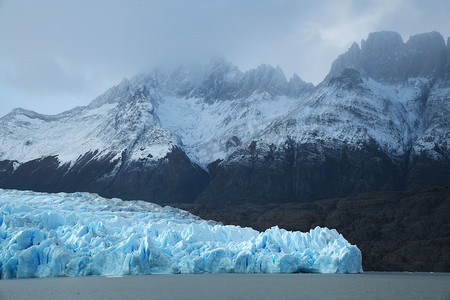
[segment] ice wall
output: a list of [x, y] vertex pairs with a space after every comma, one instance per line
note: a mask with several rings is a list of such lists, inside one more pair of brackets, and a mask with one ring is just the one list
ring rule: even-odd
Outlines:
[[274, 227], [263, 232], [237, 226], [224, 226], [216, 222], [203, 220], [185, 211], [140, 201], [123, 201], [119, 199], [105, 199], [90, 193], [52, 194], [0, 189], [0, 273], [2, 279], [11, 278], [102, 275], [117, 275], [163, 273], [218, 273], [225, 272], [248, 273], [288, 273], [297, 272], [352, 273], [362, 272], [360, 250], [346, 241], [337, 231], [318, 227], [306, 233], [288, 231]]

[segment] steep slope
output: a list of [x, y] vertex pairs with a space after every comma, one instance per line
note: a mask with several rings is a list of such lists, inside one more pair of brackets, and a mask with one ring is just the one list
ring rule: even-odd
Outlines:
[[210, 163], [218, 159], [225, 159], [239, 146], [250, 142], [272, 121], [286, 114], [300, 101], [306, 98], [313, 90], [313, 85], [305, 83], [295, 74], [288, 82], [281, 68], [263, 65], [243, 73], [234, 66], [222, 59], [216, 58], [203, 68], [193, 67], [187, 67], [181, 68], [169, 74], [157, 74], [162, 79], [161, 87], [163, 98], [157, 107], [157, 112], [161, 122], [161, 127], [177, 134], [181, 139], [185, 150], [191, 158], [205, 167]]
[[177, 136], [159, 126], [160, 122], [154, 107], [159, 100], [159, 95], [155, 88], [149, 89], [156, 82], [150, 81], [146, 85], [137, 87], [128, 81], [124, 81], [118, 86], [111, 89], [86, 107], [80, 107], [55, 116], [46, 116], [19, 109], [15, 110], [1, 119], [0, 123], [2, 144], [0, 170], [1, 186], [42, 191], [94, 191], [106, 195], [120, 195], [124, 193], [130, 198], [138, 198], [145, 194], [148, 199], [165, 198], [183, 202], [192, 200], [207, 185], [208, 177], [206, 172], [191, 162], [180, 148], [181, 142]]
[[244, 73], [223, 59], [213, 59], [209, 64], [199, 67], [184, 67], [169, 73], [159, 72], [139, 75], [112, 88], [85, 107], [79, 107], [55, 116], [45, 116], [18, 108], [0, 120], [2, 144], [0, 155], [0, 185], [7, 188], [33, 189], [39, 191], [94, 191], [106, 196], [119, 196], [128, 199], [140, 198], [160, 203], [181, 202], [192, 202], [209, 182], [209, 177], [204, 168], [212, 161], [225, 158], [238, 146], [251, 140], [270, 121], [288, 112], [298, 99], [292, 99], [288, 93], [299, 95], [309, 93], [313, 87], [296, 76], [288, 83], [281, 69], [265, 65]]
[[[155, 97], [144, 87], [136, 91], [131, 91], [129, 83], [125, 81], [120, 85], [110, 90], [103, 96], [93, 101], [89, 106], [81, 107], [53, 116], [48, 116], [21, 109], [15, 109], [9, 114], [2, 118], [1, 126], [2, 130], [0, 134], [3, 141], [1, 152], [1, 158], [13, 158], [19, 162], [24, 162], [41, 157], [43, 155], [58, 156], [59, 161], [63, 163], [77, 161], [79, 154], [98, 151], [95, 157], [102, 157], [112, 153], [121, 154], [125, 149], [132, 150], [134, 142], [147, 132], [150, 128], [159, 125], [159, 120], [154, 110]], [[168, 132], [164, 134], [168, 143], [176, 145], [180, 142]], [[163, 155], [165, 150], [158, 154]]]
[[[397, 33], [382, 32], [371, 34], [360, 50], [355, 43], [348, 52], [337, 59], [325, 81], [319, 85], [305, 101], [298, 102], [290, 112], [271, 123], [250, 142], [243, 144], [224, 160], [210, 164], [211, 183], [199, 199], [201, 203], [248, 202], [289, 202], [348, 196], [367, 191], [417, 189], [450, 183], [449, 158], [450, 152], [448, 140], [450, 112], [448, 108], [449, 87], [447, 63], [445, 55], [446, 49], [441, 35], [434, 33], [413, 36], [405, 45]], [[395, 55], [397, 64], [395, 68], [387, 62]], [[430, 63], [422, 64], [423, 59]]]
[[423, 106], [422, 115], [421, 129], [417, 139], [413, 142], [409, 159], [409, 165], [407, 177], [407, 186], [416, 189], [420, 188], [421, 185], [446, 184], [450, 183], [450, 78], [450, 64], [446, 68], [436, 80], [426, 96], [426, 102]]

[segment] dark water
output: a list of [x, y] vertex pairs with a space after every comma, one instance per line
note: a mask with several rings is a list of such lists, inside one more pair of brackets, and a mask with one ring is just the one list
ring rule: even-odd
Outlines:
[[111, 278], [101, 277], [35, 279], [0, 280], [0, 299], [101, 299], [446, 299], [450, 299], [450, 273], [393, 273], [369, 272], [369, 273], [349, 275], [301, 274], [250, 274], [184, 275], [157, 275], [117, 277]]

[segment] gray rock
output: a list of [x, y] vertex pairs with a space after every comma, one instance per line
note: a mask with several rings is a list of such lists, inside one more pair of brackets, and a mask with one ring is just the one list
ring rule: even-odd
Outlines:
[[401, 36], [397, 33], [389, 31], [382, 31], [369, 34], [367, 41], [361, 41], [361, 50], [355, 42], [348, 51], [340, 56], [334, 61], [330, 71], [326, 78], [327, 81], [334, 77], [339, 75], [345, 68], [353, 68], [359, 71], [363, 74], [379, 81], [393, 83], [406, 80], [409, 78], [424, 77], [434, 77], [444, 68], [448, 60], [449, 53], [442, 36], [437, 32], [432, 32], [411, 36], [406, 45], [402, 40]]
[[404, 59], [403, 55], [404, 45], [401, 36], [397, 33], [389, 31], [370, 33], [367, 40], [361, 47], [360, 62], [359, 67], [371, 77], [375, 79], [380, 79], [391, 80], [395, 78], [402, 77], [404, 72], [401, 67], [404, 63]]
[[447, 64], [450, 64], [450, 35], [447, 40]]
[[288, 88], [287, 95], [293, 98], [298, 98], [302, 95], [310, 93], [314, 88], [314, 85], [310, 83], [307, 83], [301, 79], [298, 75], [294, 73], [292, 77], [290, 79], [288, 83]]
[[272, 96], [286, 95], [288, 91], [288, 82], [281, 68], [278, 66], [275, 68], [269, 65], [263, 65], [265, 64], [259, 66], [255, 69], [250, 70], [245, 73], [242, 79], [242, 84], [239, 89], [238, 93], [238, 97], [245, 98], [256, 92], [257, 94], [267, 93]]
[[354, 42], [347, 52], [343, 54], [340, 55], [333, 63], [331, 67], [331, 69], [328, 75], [327, 76], [326, 80], [330, 79], [335, 76], [339, 75], [345, 68], [355, 68], [355, 69], [359, 68], [359, 63], [360, 55], [361, 51], [358, 45]]
[[447, 49], [442, 35], [437, 32], [429, 32], [431, 33], [418, 34], [410, 37], [410, 38], [406, 44], [404, 57], [406, 65], [404, 66], [405, 72], [405, 77], [423, 77], [434, 76], [435, 72], [439, 72], [447, 63]]

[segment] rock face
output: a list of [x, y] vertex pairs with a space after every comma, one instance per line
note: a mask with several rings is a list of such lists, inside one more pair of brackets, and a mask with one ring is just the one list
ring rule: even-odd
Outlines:
[[256, 143], [244, 152], [235, 153], [239, 160], [210, 167], [211, 182], [196, 202], [221, 204], [226, 203], [267, 202], [293, 202], [293, 199], [303, 202], [339, 196], [353, 195], [365, 191], [369, 191], [374, 188], [380, 190], [398, 190], [402, 188], [402, 184], [398, 179], [402, 177], [402, 169], [374, 145], [364, 145], [364, 152], [344, 147], [338, 151], [332, 148], [318, 147], [314, 144], [301, 144], [289, 139], [280, 150], [274, 147], [272, 152], [267, 152], [259, 148]]
[[348, 52], [340, 56], [333, 64], [328, 78], [335, 76], [342, 72], [345, 68], [351, 66], [374, 79], [379, 81], [390, 82], [396, 82], [406, 80], [409, 78], [434, 76], [443, 69], [447, 61], [447, 48], [443, 38], [438, 32], [433, 32], [411, 36], [407, 43], [404, 43], [400, 35], [394, 32], [384, 31], [370, 34], [367, 40], [361, 42], [361, 50], [355, 42]]

